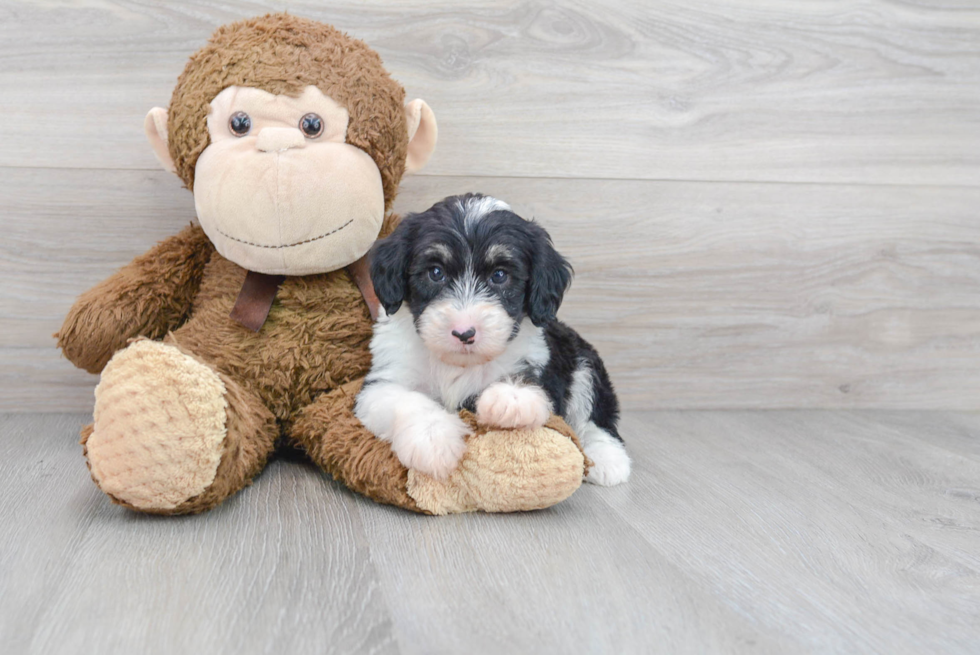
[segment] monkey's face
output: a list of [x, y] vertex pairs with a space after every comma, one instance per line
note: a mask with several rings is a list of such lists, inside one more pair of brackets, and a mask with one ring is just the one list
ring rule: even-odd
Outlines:
[[380, 56], [363, 43], [326, 24], [279, 12], [222, 26], [188, 62], [178, 79], [168, 109], [153, 107], [146, 116], [144, 129], [158, 161], [193, 190], [200, 223], [221, 255], [252, 271], [296, 276], [337, 270], [363, 257], [379, 234], [385, 212], [390, 208], [403, 175], [422, 169], [434, 150], [438, 130], [432, 110], [419, 98], [405, 104], [405, 90], [385, 71]]
[[380, 171], [372, 158], [362, 150], [345, 142], [349, 119], [348, 111], [314, 86], [308, 86], [299, 97], [272, 94], [259, 89], [230, 86], [211, 101], [207, 124], [211, 142], [199, 157], [195, 170], [194, 196], [199, 221], [220, 254], [247, 269], [268, 274], [303, 275], [339, 269], [363, 256], [377, 237], [382, 224], [385, 204]]

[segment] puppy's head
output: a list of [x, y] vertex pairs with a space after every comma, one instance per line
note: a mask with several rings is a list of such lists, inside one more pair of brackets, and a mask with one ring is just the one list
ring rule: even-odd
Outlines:
[[377, 243], [371, 253], [371, 274], [376, 293], [387, 314], [393, 315], [405, 302], [413, 315], [416, 328], [427, 347], [446, 363], [462, 366], [485, 363], [500, 355], [519, 332], [522, 320], [527, 316], [539, 328], [554, 319], [573, 272], [567, 261], [554, 249], [550, 236], [542, 227], [513, 213], [507, 204], [492, 197], [470, 194], [447, 198], [423, 213], [407, 215], [389, 237]]

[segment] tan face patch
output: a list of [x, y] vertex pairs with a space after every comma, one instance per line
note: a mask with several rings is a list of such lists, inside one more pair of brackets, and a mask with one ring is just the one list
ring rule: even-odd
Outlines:
[[492, 244], [487, 250], [485, 258], [489, 265], [500, 264], [513, 259], [514, 254], [510, 247], [503, 244]]
[[[383, 219], [385, 202], [379, 168], [364, 151], [345, 142], [349, 117], [346, 109], [311, 85], [298, 97], [272, 94], [255, 88], [229, 87], [212, 100], [208, 123], [211, 143], [198, 159], [195, 174], [195, 203], [200, 223], [220, 254], [246, 269], [266, 274], [305, 275], [341, 269], [363, 256], [377, 238]], [[304, 117], [315, 116], [323, 131], [312, 137], [302, 130]]]
[[452, 260], [452, 254], [448, 246], [444, 244], [438, 243], [429, 247], [423, 254], [423, 256], [434, 257], [440, 258], [443, 263], [450, 263]]

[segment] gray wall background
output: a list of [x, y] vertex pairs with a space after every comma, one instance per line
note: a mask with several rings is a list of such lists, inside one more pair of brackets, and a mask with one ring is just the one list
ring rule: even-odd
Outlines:
[[62, 360], [51, 338], [75, 296], [194, 218], [192, 198], [176, 179], [159, 170], [142, 133], [142, 118], [152, 105], [165, 105], [186, 59], [219, 24], [277, 9], [328, 21], [373, 45], [411, 97], [426, 98], [440, 121], [440, 147], [424, 172], [404, 181], [397, 210], [417, 210], [452, 192], [481, 191], [499, 196], [544, 224], [576, 267], [577, 278], [561, 314], [599, 347], [629, 409], [690, 408], [882, 408], [977, 409], [980, 389], [980, 8], [952, 2], [835, 1], [806, 3], [688, 0], [681, 2], [172, 2], [147, 5], [127, 1], [0, 2], [0, 378], [0, 411], [89, 411], [95, 379]]

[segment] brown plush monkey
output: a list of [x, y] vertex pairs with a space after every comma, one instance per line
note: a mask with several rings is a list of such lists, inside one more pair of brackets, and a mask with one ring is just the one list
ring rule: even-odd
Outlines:
[[537, 431], [486, 431], [465, 415], [475, 431], [459, 468], [444, 481], [406, 470], [383, 442], [370, 435], [353, 416], [353, 401], [369, 365], [370, 314], [349, 270], [395, 222], [388, 213], [403, 173], [423, 166], [434, 148], [437, 128], [431, 110], [419, 99], [404, 105], [404, 90], [390, 78], [374, 50], [327, 25], [279, 13], [224, 26], [191, 58], [177, 84], [168, 111], [156, 107], [147, 116], [145, 128], [158, 159], [194, 192], [199, 223], [164, 241], [77, 299], [57, 337], [60, 348], [75, 365], [102, 376], [96, 391], [94, 422], [83, 430], [82, 441], [94, 482], [115, 502], [146, 513], [177, 514], [208, 510], [252, 481], [281, 441], [299, 447], [343, 484], [375, 500], [422, 512], [509, 511], [547, 507], [567, 497], [580, 485], [587, 462], [569, 428], [557, 417]]

